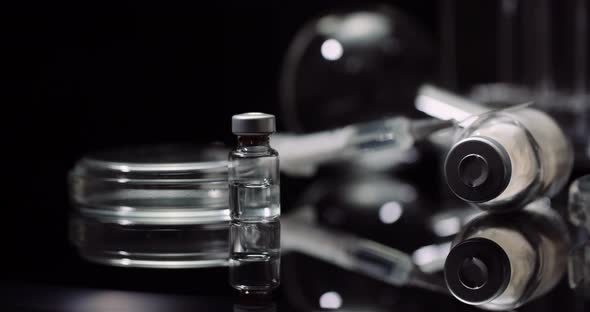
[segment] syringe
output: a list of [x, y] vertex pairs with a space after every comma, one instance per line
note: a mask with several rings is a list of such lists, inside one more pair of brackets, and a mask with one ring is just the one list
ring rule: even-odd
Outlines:
[[406, 152], [412, 149], [415, 142], [422, 140], [437, 131], [455, 126], [466, 127], [478, 116], [490, 112], [492, 109], [466, 98], [427, 84], [419, 89], [415, 103], [417, 109], [437, 119], [414, 120], [403, 117], [395, 117], [363, 123], [354, 124], [342, 128], [302, 135], [288, 134], [276, 134], [272, 139], [272, 143], [281, 155], [281, 170], [288, 174], [302, 176], [310, 176], [314, 174], [318, 166], [325, 163], [374, 155], [367, 162], [375, 161], [394, 163]]
[[314, 174], [318, 166], [324, 163], [354, 158], [364, 153], [377, 152], [385, 152], [393, 158], [411, 149], [415, 142], [423, 139], [434, 132], [454, 126], [454, 121], [448, 120], [427, 119], [423, 120], [413, 120], [403, 117], [394, 117], [386, 119], [350, 125], [342, 128], [303, 135], [277, 134], [271, 139], [271, 144], [281, 153], [281, 170], [286, 173], [301, 176], [309, 176]]

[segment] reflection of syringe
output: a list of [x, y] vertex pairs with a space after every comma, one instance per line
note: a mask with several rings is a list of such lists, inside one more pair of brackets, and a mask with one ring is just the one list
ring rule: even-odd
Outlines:
[[413, 286], [427, 289], [447, 294], [443, 279], [421, 272], [413, 262], [410, 255], [390, 247], [345, 233], [327, 229], [302, 221], [290, 216], [285, 218], [281, 222], [282, 226], [281, 244], [284, 252], [295, 251], [327, 262], [350, 271], [355, 271], [396, 286]]
[[410, 149], [416, 141], [422, 140], [433, 132], [453, 126], [453, 121], [431, 119], [425, 120], [411, 120], [402, 116], [364, 123], [356, 124], [333, 130], [303, 135], [277, 134], [272, 139], [272, 144], [281, 156], [281, 170], [289, 174], [306, 176], [313, 175], [318, 165], [328, 162], [355, 158], [365, 152], [386, 151], [392, 159]]

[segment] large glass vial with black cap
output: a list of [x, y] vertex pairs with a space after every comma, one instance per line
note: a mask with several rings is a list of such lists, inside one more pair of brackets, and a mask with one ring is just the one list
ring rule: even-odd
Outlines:
[[460, 301], [491, 310], [508, 310], [513, 309], [548, 292], [556, 285], [565, 273], [569, 243], [569, 236], [564, 222], [555, 210], [550, 208], [548, 199], [542, 199], [529, 204], [524, 210], [509, 214], [496, 214], [484, 213], [467, 224], [456, 237], [451, 250], [446, 260], [444, 271], [448, 289]]
[[573, 161], [573, 152], [569, 141], [554, 120], [543, 112], [529, 108], [523, 108], [483, 114], [460, 133], [458, 141], [450, 150], [445, 161], [445, 176], [450, 189], [461, 199], [475, 204], [482, 209], [494, 211], [506, 211], [520, 209], [527, 203], [541, 196], [553, 196], [564, 186], [571, 172]]
[[231, 217], [230, 234], [230, 285], [244, 293], [266, 293], [279, 286], [280, 244], [280, 229], [279, 162], [278, 153], [269, 146], [269, 137], [275, 130], [275, 116], [262, 113], [247, 113], [232, 116], [232, 132], [238, 136], [238, 145], [229, 155], [230, 213]]

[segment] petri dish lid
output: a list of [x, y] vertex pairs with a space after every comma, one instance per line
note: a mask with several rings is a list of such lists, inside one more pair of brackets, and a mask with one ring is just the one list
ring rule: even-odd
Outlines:
[[170, 144], [172, 145], [150, 145], [112, 149], [93, 153], [86, 156], [77, 163], [71, 175], [90, 175], [102, 178], [114, 177], [118, 178], [125, 177], [147, 180], [151, 178], [162, 179], [218, 179], [227, 177], [227, 157], [229, 150], [221, 145], [199, 146]]
[[69, 176], [70, 196], [77, 211], [87, 216], [125, 220], [132, 223], [169, 224], [206, 223], [229, 219], [227, 171], [227, 157], [229, 150], [221, 145], [198, 146], [190, 145], [169, 144], [158, 145], [133, 146], [102, 151], [89, 154], [78, 161]]

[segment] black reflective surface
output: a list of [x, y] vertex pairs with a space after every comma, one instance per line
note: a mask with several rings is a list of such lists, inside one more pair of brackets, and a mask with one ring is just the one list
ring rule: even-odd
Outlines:
[[[65, 176], [77, 159], [91, 151], [123, 145], [184, 142], [207, 144], [216, 141], [231, 143], [230, 118], [232, 114], [248, 111], [263, 111], [276, 114], [280, 131], [287, 129], [279, 102], [278, 82], [285, 54], [295, 34], [307, 22], [354, 2], [332, 0], [310, 2], [214, 2], [166, 3], [151, 1], [53, 1], [13, 2], [2, 4], [0, 26], [3, 50], [0, 62], [0, 89], [2, 144], [0, 155], [3, 182], [0, 234], [0, 311], [110, 311], [119, 304], [132, 311], [176, 311], [238, 311], [245, 308], [227, 281], [227, 268], [196, 270], [157, 270], [107, 267], [82, 261], [68, 241], [67, 222], [70, 209]], [[269, 304], [278, 311], [309, 311], [323, 306], [378, 311], [476, 311], [452, 298], [418, 289], [399, 289], [301, 255], [292, 254], [283, 256], [282, 283]], [[313, 106], [306, 108], [310, 129], [329, 126], [328, 122], [341, 123], [353, 118], [365, 119], [389, 113], [411, 111], [410, 97], [420, 78], [432, 69], [430, 61], [435, 61], [434, 77], [441, 63], [434, 55], [441, 41], [437, 1], [385, 1], [408, 17], [399, 19], [404, 36], [399, 42], [418, 40], [416, 58], [405, 58], [386, 47], [363, 75], [362, 94], [378, 107], [376, 111], [365, 110], [364, 98], [350, 96], [353, 110], [343, 112], [344, 119], [316, 119]], [[435, 156], [420, 164], [391, 174], [416, 188], [424, 201], [408, 219], [401, 218], [398, 224], [383, 224], [375, 213], [361, 214], [332, 222], [325, 217], [324, 224], [366, 236], [409, 251], [421, 242], [436, 240], [431, 233], [417, 233], [414, 221], [421, 227], [420, 217], [440, 210], [450, 193], [440, 182], [440, 160]], [[465, 74], [460, 77], [462, 86], [473, 80], [485, 80], [487, 71], [476, 65], [484, 63], [495, 50], [487, 47], [494, 42], [477, 30], [491, 27], [487, 20], [494, 15], [485, 11], [493, 1], [483, 1], [478, 15], [469, 10], [463, 13], [462, 33], [487, 44], [471, 50], [471, 40], [458, 46]], [[572, 311], [577, 303], [563, 280], [556, 290], [526, 305], [521, 311]], [[312, 181], [284, 177], [281, 195], [285, 214], [289, 212]], [[405, 71], [396, 73], [384, 58], [392, 54]], [[414, 24], [420, 25], [433, 38], [414, 37]], [[415, 73], [410, 64], [424, 59]], [[344, 202], [338, 198], [328, 197], [326, 203]], [[383, 80], [370, 77], [371, 70], [375, 70]], [[321, 171], [329, 177], [340, 180], [326, 170]], [[325, 83], [321, 78], [308, 83]], [[481, 27], [463, 27], [466, 23]], [[329, 110], [320, 115], [330, 117]], [[321, 50], [321, 39], [315, 46]]]

